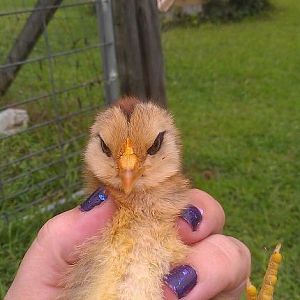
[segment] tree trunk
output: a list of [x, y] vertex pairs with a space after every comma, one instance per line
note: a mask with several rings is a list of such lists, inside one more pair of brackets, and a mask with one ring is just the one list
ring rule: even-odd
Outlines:
[[63, 0], [38, 0], [33, 11], [27, 20], [23, 28], [10, 51], [9, 54], [4, 63], [4, 65], [9, 65], [5, 68], [0, 70], [0, 94], [5, 94], [7, 90], [12, 83], [23, 64], [19, 62], [22, 62], [27, 59], [39, 38], [43, 32], [46, 26], [53, 16], [56, 10]]
[[113, 0], [113, 8], [115, 32], [116, 50], [120, 83], [121, 95], [127, 95], [136, 96], [145, 101], [150, 99], [162, 106], [166, 106], [166, 97], [164, 83], [164, 70], [162, 49], [160, 37], [160, 29], [159, 18], [156, 0]]

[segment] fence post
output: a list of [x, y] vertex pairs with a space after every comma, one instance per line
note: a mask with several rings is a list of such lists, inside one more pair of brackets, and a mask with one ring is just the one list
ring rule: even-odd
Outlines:
[[112, 9], [111, 0], [96, 0], [96, 10], [97, 14], [101, 46], [102, 59], [104, 74], [104, 84], [106, 105], [110, 105], [118, 100], [119, 94], [119, 89], [118, 76], [116, 56], [115, 47], [113, 26]]
[[156, 0], [112, 0], [113, 6], [114, 21], [118, 67], [121, 94], [124, 95], [136, 96], [146, 101], [150, 99], [162, 106], [167, 106], [167, 100], [164, 81], [164, 67], [163, 56], [160, 33], [160, 25], [159, 14]]

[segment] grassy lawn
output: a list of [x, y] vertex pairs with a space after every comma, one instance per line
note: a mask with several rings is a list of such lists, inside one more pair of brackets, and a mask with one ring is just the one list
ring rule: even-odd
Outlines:
[[300, 156], [299, 126], [300, 116], [300, 58], [298, 54], [300, 50], [299, 20], [300, 6], [298, 1], [275, 2], [277, 10], [269, 17], [256, 20], [251, 19], [240, 23], [224, 25], [214, 25], [208, 24], [192, 29], [177, 29], [169, 32], [163, 36], [165, 48], [170, 106], [175, 115], [184, 139], [185, 159], [185, 168], [196, 186], [208, 191], [222, 203], [227, 215], [226, 233], [237, 237], [245, 242], [251, 250], [253, 257], [253, 279], [256, 284], [260, 283], [270, 251], [279, 240], [283, 242], [284, 259], [275, 299], [300, 299], [300, 288], [296, 278], [300, 279], [299, 258], [299, 244], [300, 190], [299, 186]]
[[[205, 24], [197, 28], [175, 28], [162, 34], [165, 55], [167, 78], [167, 86], [170, 110], [174, 113], [178, 126], [181, 130], [184, 144], [184, 164], [186, 172], [196, 186], [208, 192], [218, 199], [224, 207], [227, 218], [225, 233], [234, 236], [243, 241], [251, 249], [253, 262], [253, 281], [257, 286], [261, 282], [268, 258], [277, 241], [282, 241], [284, 259], [280, 273], [275, 299], [300, 299], [299, 279], [300, 275], [300, 237], [299, 233], [300, 201], [299, 175], [300, 169], [300, 83], [300, 37], [299, 33], [300, 21], [300, 2], [295, 0], [273, 1], [277, 9], [269, 16], [226, 25]], [[29, 220], [13, 220], [8, 224], [0, 223], [0, 298], [2, 298], [25, 251], [38, 229], [54, 212], [44, 214], [40, 214]], [[72, 135], [78, 130], [86, 130], [88, 121], [82, 117], [74, 128], [71, 124], [66, 134]], [[8, 152], [11, 147], [1, 147], [0, 154], [14, 156], [19, 149], [20, 139], [13, 151]], [[81, 95], [82, 102], [95, 101], [96, 91], [88, 95]], [[57, 68], [62, 79], [68, 73], [65, 66]], [[23, 79], [24, 90], [30, 92], [31, 86], [28, 79]], [[73, 159], [68, 167], [72, 168], [80, 164], [80, 159]], [[70, 176], [71, 183], [79, 180], [76, 172]], [[81, 143], [68, 150], [81, 150]], [[11, 97], [16, 97], [17, 89], [11, 89]], [[73, 24], [74, 30], [81, 27], [81, 22]], [[27, 147], [36, 145], [32, 141], [26, 141]], [[60, 210], [73, 206], [72, 202], [63, 206]], [[83, 67], [82, 71], [85, 75], [88, 70]]]

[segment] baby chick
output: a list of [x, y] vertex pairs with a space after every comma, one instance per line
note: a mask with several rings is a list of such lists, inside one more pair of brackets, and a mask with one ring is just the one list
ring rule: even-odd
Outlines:
[[59, 299], [86, 300], [163, 300], [162, 283], [163, 275], [168, 273], [175, 265], [182, 262], [187, 253], [187, 248], [180, 240], [176, 231], [175, 220], [187, 204], [187, 197], [188, 181], [181, 173], [180, 140], [171, 115], [165, 110], [151, 103], [143, 103], [134, 98], [127, 98], [123, 99], [115, 105], [98, 114], [95, 122], [91, 128], [91, 133], [85, 154], [87, 192], [92, 192], [102, 186], [105, 190], [114, 200], [119, 208], [112, 221], [105, 230], [82, 246], [79, 250], [80, 259], [70, 270], [67, 276], [65, 294]]

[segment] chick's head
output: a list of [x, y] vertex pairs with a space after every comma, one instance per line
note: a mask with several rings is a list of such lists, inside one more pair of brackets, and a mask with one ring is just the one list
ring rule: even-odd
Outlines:
[[134, 98], [124, 98], [115, 105], [102, 112], [97, 115], [95, 122], [91, 128], [91, 135], [85, 153], [85, 162], [88, 170], [100, 181], [107, 185], [122, 191], [126, 194], [139, 190], [145, 190], [157, 186], [175, 174], [180, 170], [180, 145], [177, 131], [171, 116], [167, 111], [151, 103], [143, 103]]

